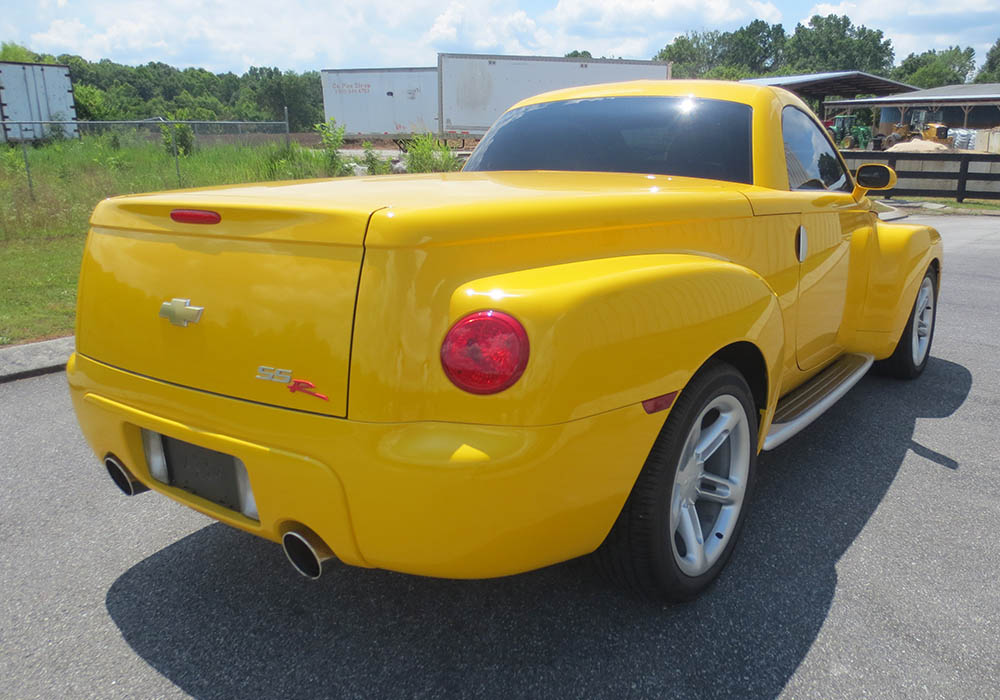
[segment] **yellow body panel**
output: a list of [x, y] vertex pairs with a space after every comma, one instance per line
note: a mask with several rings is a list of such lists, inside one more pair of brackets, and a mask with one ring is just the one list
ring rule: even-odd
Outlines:
[[[97, 454], [115, 453], [144, 484], [225, 523], [276, 541], [291, 523], [307, 523], [346, 563], [434, 576], [461, 577], [499, 576], [535, 568], [593, 551], [604, 538], [624, 502], [667, 413], [647, 414], [638, 405], [555, 426], [516, 429], [443, 423], [375, 424], [301, 413], [221, 397], [144, 378], [76, 355], [69, 364], [71, 395], [83, 431]], [[239, 457], [246, 466], [261, 515], [258, 522], [152, 479], [146, 466], [139, 430], [143, 428]]]
[[[643, 400], [682, 390], [712, 356], [737, 344], [759, 359], [760, 445], [779, 399], [846, 351], [889, 356], [903, 330], [924, 271], [941, 260], [940, 237], [931, 228], [880, 223], [863, 192], [789, 192], [781, 132], [781, 109], [802, 102], [779, 89], [720, 82], [640, 81], [548, 93], [524, 102], [625, 95], [689, 95], [745, 102], [753, 107], [753, 184], [627, 173], [505, 172], [363, 178], [200, 189], [112, 199], [101, 204], [93, 216], [80, 282], [77, 353], [68, 367], [73, 399], [83, 432], [99, 457], [112, 453], [149, 487], [233, 526], [275, 540], [296, 523], [314, 530], [344, 562], [436, 576], [477, 577], [517, 573], [596, 549], [615, 520], [669, 411], [646, 414]], [[527, 367], [515, 385], [494, 396], [465, 393], [447, 379], [440, 361], [442, 339], [458, 318], [485, 308], [504, 311], [522, 322], [532, 345]], [[141, 428], [240, 458], [248, 472], [261, 519], [255, 520], [152, 478], [143, 453]], [[171, 298], [204, 307], [203, 317], [184, 328], [157, 314]], [[216, 225], [177, 224], [168, 215], [175, 208], [217, 210], [223, 219]], [[323, 397], [289, 390], [273, 377], [307, 379]], [[801, 226], [809, 233], [809, 254], [800, 264], [796, 236]]]

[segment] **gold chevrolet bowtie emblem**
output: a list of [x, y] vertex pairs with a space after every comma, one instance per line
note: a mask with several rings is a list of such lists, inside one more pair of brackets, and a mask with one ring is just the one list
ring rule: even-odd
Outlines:
[[175, 298], [170, 301], [165, 302], [160, 306], [159, 316], [167, 319], [174, 325], [185, 327], [190, 323], [197, 323], [200, 319], [204, 307], [190, 306], [190, 299], [185, 299]]

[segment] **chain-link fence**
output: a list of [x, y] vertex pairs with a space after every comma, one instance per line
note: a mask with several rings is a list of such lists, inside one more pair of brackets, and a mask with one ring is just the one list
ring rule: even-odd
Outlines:
[[39, 184], [51, 172], [64, 174], [80, 163], [110, 171], [134, 170], [136, 177], [148, 182], [150, 189], [193, 186], [251, 179], [269, 179], [268, 164], [282, 159], [273, 155], [277, 147], [290, 148], [293, 136], [290, 132], [286, 113], [285, 121], [205, 121], [154, 119], [134, 121], [0, 121], [0, 142], [6, 141], [8, 147], [2, 152], [4, 171], [9, 178], [21, 169], [30, 198], [35, 200]]

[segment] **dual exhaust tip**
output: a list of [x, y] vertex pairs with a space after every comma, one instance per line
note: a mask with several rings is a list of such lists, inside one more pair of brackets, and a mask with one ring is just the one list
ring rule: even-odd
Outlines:
[[292, 566], [302, 575], [312, 580], [319, 579], [323, 571], [324, 563], [336, 557], [331, 549], [311, 530], [303, 526], [298, 526], [285, 532], [282, 538], [282, 546], [285, 554]]
[[[282, 535], [282, 547], [287, 558], [298, 573], [312, 580], [319, 579], [322, 574], [324, 563], [336, 557], [332, 551], [320, 537], [307, 527], [296, 525]], [[104, 460], [104, 466], [115, 485], [127, 496], [134, 496], [150, 489], [137, 479], [114, 454], [108, 454]]]
[[133, 496], [149, 490], [149, 488], [135, 478], [132, 474], [122, 463], [117, 457], [112, 454], [108, 454], [104, 460], [104, 465], [107, 470], [110, 477], [117, 487], [127, 496]]

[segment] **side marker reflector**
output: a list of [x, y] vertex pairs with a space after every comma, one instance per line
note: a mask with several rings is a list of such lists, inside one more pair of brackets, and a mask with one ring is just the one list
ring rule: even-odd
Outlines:
[[645, 400], [642, 403], [644, 410], [649, 414], [668, 409], [671, 407], [678, 393], [677, 390], [663, 395]]

